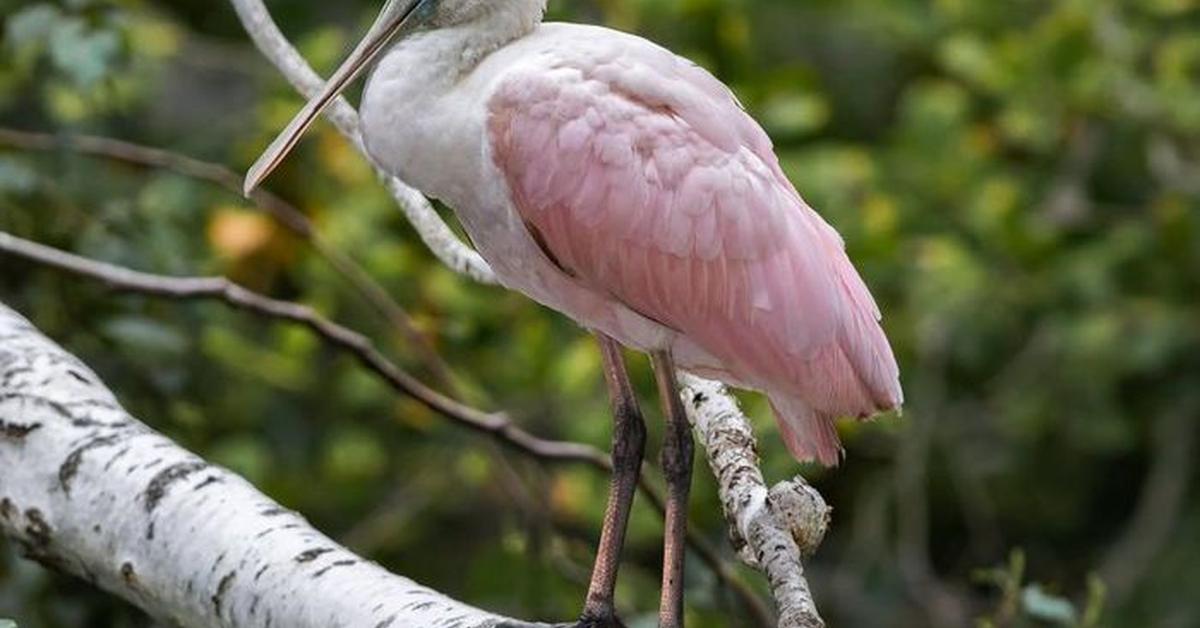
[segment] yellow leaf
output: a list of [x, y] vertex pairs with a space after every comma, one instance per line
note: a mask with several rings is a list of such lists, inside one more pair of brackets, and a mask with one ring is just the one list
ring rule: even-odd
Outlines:
[[572, 472], [563, 472], [555, 475], [551, 482], [549, 494], [549, 501], [551, 508], [554, 512], [572, 516], [577, 516], [587, 509], [591, 495], [588, 478], [578, 473]]
[[208, 238], [211, 245], [221, 257], [234, 260], [240, 260], [263, 250], [269, 243], [276, 229], [270, 219], [258, 213], [238, 208], [223, 208], [216, 211], [208, 227]]

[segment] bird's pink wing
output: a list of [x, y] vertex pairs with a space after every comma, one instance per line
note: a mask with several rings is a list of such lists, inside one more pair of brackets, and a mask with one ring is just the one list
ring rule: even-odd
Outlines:
[[767, 136], [742, 109], [728, 89], [701, 68], [645, 41], [626, 37], [620, 45], [596, 46], [585, 42], [506, 75], [490, 99], [488, 128], [493, 159], [511, 188], [518, 210], [552, 261], [586, 285], [683, 334], [723, 362], [728, 371], [770, 391], [790, 448], [798, 457], [837, 461], [838, 444], [829, 419], [837, 415], [865, 415], [898, 405], [900, 398], [897, 370], [874, 301], [847, 258], [839, 235], [802, 201], [781, 170]]

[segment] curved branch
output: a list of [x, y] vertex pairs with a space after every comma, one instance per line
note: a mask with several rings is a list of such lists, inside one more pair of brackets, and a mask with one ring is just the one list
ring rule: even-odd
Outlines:
[[321, 628], [338, 625], [384, 628], [404, 625], [479, 628], [547, 626], [505, 618], [463, 604], [352, 554], [311, 527], [302, 517], [273, 502], [237, 475], [206, 462], [129, 416], [91, 370], [36, 331], [25, 319], [0, 303], [0, 469], [0, 531], [15, 540], [26, 555], [56, 569], [77, 575], [131, 602], [168, 624], [200, 628], [215, 626]]
[[[429, 370], [447, 391], [453, 393], [457, 386], [457, 379], [450, 367], [436, 350], [428, 337], [418, 329], [410, 314], [401, 306], [354, 260], [328, 243], [304, 213], [278, 196], [259, 187], [251, 193], [249, 200], [298, 237], [304, 240], [383, 318], [402, 333], [407, 341], [421, 356]], [[168, 170], [187, 177], [215, 184], [240, 197], [242, 193], [242, 177], [223, 165], [204, 161], [170, 151], [105, 137], [86, 135], [55, 135], [17, 130], [0, 127], [0, 144], [27, 151], [49, 151], [68, 149], [83, 155], [108, 159], [138, 166]]]
[[1099, 570], [1102, 579], [1109, 588], [1111, 598], [1119, 602], [1127, 598], [1149, 571], [1155, 559], [1169, 543], [1180, 519], [1195, 464], [1194, 455], [1197, 445], [1197, 435], [1194, 422], [1196, 411], [1194, 399], [1189, 399], [1183, 406], [1165, 411], [1156, 419], [1152, 429], [1152, 461], [1142, 486], [1137, 506], [1124, 531], [1106, 554]]
[[[361, 138], [358, 114], [344, 97], [339, 97], [329, 108], [325, 115], [371, 164], [427, 247], [448, 267], [481, 283], [490, 284], [498, 283], [494, 273], [485, 260], [458, 237], [440, 217], [430, 203], [422, 194], [386, 172], [374, 161], [366, 150]], [[276, 66], [293, 87], [307, 98], [315, 96], [324, 85], [324, 81], [309, 65], [282, 33], [261, 0], [231, 0], [246, 30], [265, 57]]]
[[560, 461], [579, 461], [605, 468], [609, 466], [608, 457], [598, 450], [583, 444], [542, 439], [527, 432], [515, 424], [504, 413], [488, 413], [450, 398], [430, 388], [389, 360], [364, 336], [325, 318], [307, 306], [271, 299], [251, 291], [222, 277], [167, 277], [140, 272], [81, 257], [0, 232], [0, 253], [17, 256], [54, 268], [99, 281], [114, 289], [183, 300], [215, 300], [252, 313], [305, 326], [326, 342], [353, 355], [363, 365], [397, 390], [411, 397], [435, 412], [471, 430], [491, 435], [505, 444], [540, 459]]

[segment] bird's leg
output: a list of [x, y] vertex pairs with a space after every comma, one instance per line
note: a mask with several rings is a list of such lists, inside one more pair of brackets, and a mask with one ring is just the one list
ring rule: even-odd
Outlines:
[[613, 469], [609, 496], [599, 545], [585, 605], [579, 626], [589, 628], [610, 628], [622, 626], [614, 611], [614, 592], [621, 554], [632, 504], [638, 483], [646, 443], [646, 429], [640, 409], [626, 370], [621, 347], [617, 342], [601, 333], [596, 333], [602, 354], [605, 378], [608, 386], [614, 419], [612, 450]]
[[687, 510], [692, 471], [693, 445], [691, 430], [679, 392], [673, 359], [668, 351], [656, 351], [652, 355], [656, 380], [667, 423], [661, 454], [661, 463], [667, 485], [667, 497], [665, 523], [663, 572], [659, 628], [683, 628], [683, 573], [687, 523]]

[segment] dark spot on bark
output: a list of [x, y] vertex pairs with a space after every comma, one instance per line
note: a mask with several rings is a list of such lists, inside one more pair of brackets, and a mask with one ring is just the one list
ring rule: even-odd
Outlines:
[[68, 375], [80, 382], [86, 384], [90, 384], [92, 383], [90, 379], [80, 372], [74, 369], [68, 369]]
[[22, 424], [16, 423], [9, 423], [0, 421], [0, 437], [15, 440], [22, 440], [30, 434], [42, 427], [41, 423]]
[[64, 561], [51, 553], [49, 548], [23, 539], [18, 539], [17, 544], [20, 556], [37, 563], [48, 570], [57, 572], [66, 573], [70, 570]]
[[200, 461], [191, 461], [174, 464], [158, 472], [150, 481], [143, 493], [146, 512], [153, 512], [165, 496], [172, 485], [203, 469], [207, 468], [207, 463]]
[[127, 454], [131, 449], [131, 447], [127, 446], [118, 451], [109, 461], [105, 464], [104, 469], [106, 472], [110, 470], [113, 465], [121, 458]]
[[[12, 400], [18, 400], [26, 403], [30, 403], [50, 410], [61, 417], [66, 418], [70, 418], [70, 413], [67, 407], [58, 402], [43, 398], [23, 393], [10, 393], [6, 394], [0, 394], [0, 403]], [[10, 375], [14, 372], [10, 371]]]
[[334, 551], [332, 548], [317, 548], [304, 551], [295, 557], [295, 562], [300, 563], [306, 563], [314, 560], [324, 554]]
[[223, 482], [223, 479], [217, 476], [210, 476], [194, 487], [196, 488], [193, 489], [197, 491], [205, 488], [215, 484]]
[[27, 367], [18, 367], [6, 370], [2, 379], [0, 379], [0, 383], [6, 387], [10, 386], [15, 379], [19, 376], [32, 372], [32, 369]]
[[[108, 410], [121, 411], [117, 405], [110, 401], [98, 399], [84, 399], [64, 403], [64, 406], [72, 409], [79, 408], [105, 409]], [[117, 421], [111, 424], [104, 424], [90, 417], [82, 420], [93, 422], [99, 424], [114, 426], [127, 424], [127, 421]]]
[[37, 509], [30, 509], [25, 512], [25, 518], [29, 521], [25, 529], [25, 533], [36, 549], [48, 547], [51, 541], [52, 529], [46, 521], [41, 511]]
[[12, 501], [6, 497], [1, 499], [0, 500], [0, 518], [7, 520], [11, 520], [16, 508]]
[[270, 565], [264, 565], [255, 573], [254, 580], [257, 581], [270, 569]]
[[107, 435], [89, 439], [71, 452], [60, 466], [58, 474], [59, 484], [65, 493], [70, 494], [71, 482], [77, 474], [86, 453], [93, 449], [110, 446], [116, 443], [120, 439], [120, 435]]
[[375, 628], [388, 628], [393, 625], [397, 617], [393, 615], [387, 619], [376, 624]]
[[340, 567], [350, 566], [354, 565], [358, 561], [351, 559], [346, 559], [344, 560], [336, 561], [316, 572], [313, 576], [314, 579], [321, 577], [331, 570]]
[[100, 534], [102, 531], [102, 527], [98, 524], [95, 525], [94, 524], [92, 530], [94, 534]]
[[700, 392], [693, 397], [693, 405], [695, 409], [699, 409], [701, 405], [707, 402], [708, 400], [707, 396], [704, 393]]
[[146, 540], [154, 540], [156, 531], [156, 522], [152, 520], [147, 527]]
[[123, 581], [129, 586], [136, 586], [137, 582], [137, 575], [134, 566], [129, 562], [124, 562], [121, 566], [120, 571]]
[[237, 571], [231, 571], [221, 578], [216, 591], [211, 599], [215, 609], [215, 613], [219, 618], [222, 613], [222, 606], [224, 602], [224, 598], [237, 575]]
[[271, 517], [289, 514], [289, 510], [280, 506], [270, 506], [260, 511], [260, 516]]

